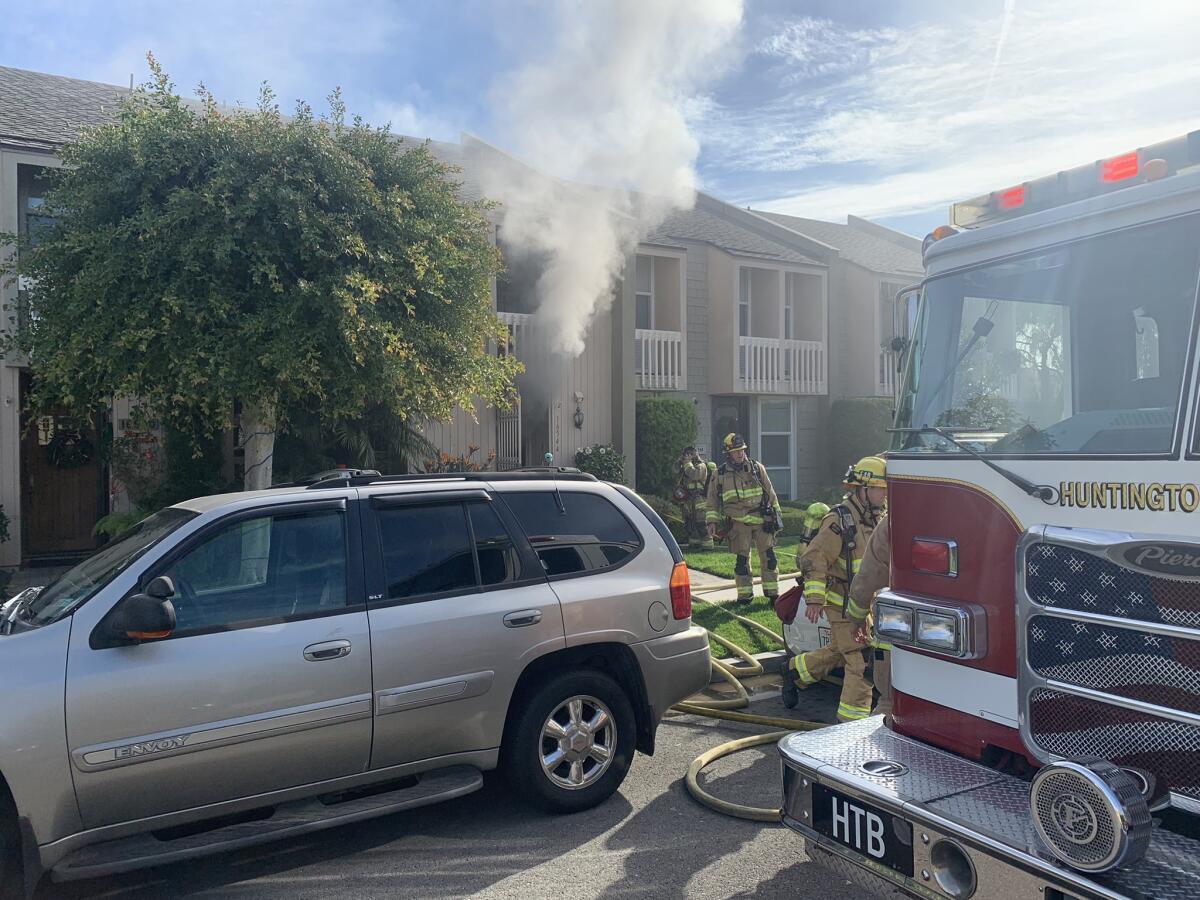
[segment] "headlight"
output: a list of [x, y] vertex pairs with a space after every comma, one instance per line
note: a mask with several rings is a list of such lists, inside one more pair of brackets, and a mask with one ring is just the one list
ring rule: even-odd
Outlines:
[[953, 652], [959, 650], [959, 637], [956, 617], [923, 610], [917, 610], [917, 621], [916, 640], [919, 645], [924, 645], [937, 649]]
[[877, 636], [900, 641], [912, 641], [912, 611], [904, 608], [878, 603], [876, 609], [875, 629]]

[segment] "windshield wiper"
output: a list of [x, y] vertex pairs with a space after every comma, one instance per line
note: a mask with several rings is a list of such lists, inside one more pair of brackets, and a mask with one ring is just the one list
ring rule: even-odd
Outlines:
[[998, 465], [969, 446], [961, 442], [943, 429], [935, 426], [923, 426], [919, 427], [888, 429], [892, 432], [916, 434], [935, 434], [981, 462], [1029, 495], [1048, 503], [1053, 503], [1057, 498], [1057, 491], [1049, 485], [1039, 485]]
[[961, 366], [972, 353], [979, 341], [989, 336], [994, 327], [994, 323], [992, 319], [999, 301], [992, 301], [983, 315], [976, 320], [972, 328], [972, 335], [959, 352], [956, 359], [948, 368], [934, 390], [930, 395], [925, 407], [922, 411], [922, 417], [935, 402], [938, 396]]

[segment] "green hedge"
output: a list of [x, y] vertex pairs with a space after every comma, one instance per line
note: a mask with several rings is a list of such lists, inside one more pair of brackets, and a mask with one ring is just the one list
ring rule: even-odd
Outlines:
[[865, 456], [879, 454], [889, 446], [891, 436], [886, 432], [892, 421], [892, 400], [888, 398], [849, 398], [836, 401], [831, 407], [830, 422], [830, 466], [829, 477], [834, 484], [839, 483], [848, 466]]
[[685, 447], [694, 444], [698, 425], [694, 405], [688, 400], [665, 397], [647, 397], [636, 401], [636, 487], [639, 492], [663, 495], [669, 495], [674, 488], [678, 479], [677, 463]]
[[590, 474], [601, 480], [624, 484], [624, 477], [625, 457], [608, 444], [596, 444], [576, 451], [574, 459], [575, 466], [585, 473]]

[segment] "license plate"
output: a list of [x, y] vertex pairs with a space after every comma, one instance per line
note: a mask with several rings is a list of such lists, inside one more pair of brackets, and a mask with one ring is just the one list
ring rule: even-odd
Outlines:
[[812, 790], [813, 827], [819, 833], [878, 864], [911, 877], [914, 871], [911, 824], [905, 820], [821, 784], [814, 784]]

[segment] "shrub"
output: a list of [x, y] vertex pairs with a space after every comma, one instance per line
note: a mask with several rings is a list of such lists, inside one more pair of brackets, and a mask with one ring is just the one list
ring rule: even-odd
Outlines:
[[98, 520], [93, 529], [93, 534], [111, 540], [120, 536], [146, 517], [144, 513], [136, 510], [129, 512], [115, 512], [107, 515]]
[[889, 443], [888, 429], [892, 420], [892, 401], [888, 398], [847, 398], [835, 402], [831, 407], [830, 478], [835, 484], [839, 483], [848, 466], [865, 456], [877, 454], [885, 450]]
[[496, 451], [489, 451], [485, 461], [479, 462], [474, 459], [480, 448], [475, 445], [469, 445], [465, 454], [456, 456], [443, 452], [435, 459], [425, 459], [422, 467], [424, 473], [446, 473], [477, 472], [482, 471], [494, 464], [496, 460]]
[[650, 397], [637, 400], [636, 407], [636, 437], [637, 459], [636, 483], [639, 491], [658, 494], [670, 494], [678, 479], [677, 463], [685, 447], [694, 443], [697, 431], [697, 417], [693, 404], [687, 400], [665, 397]]
[[585, 473], [591, 474], [600, 480], [618, 483], [624, 483], [625, 456], [619, 453], [610, 445], [595, 444], [589, 447], [578, 449], [574, 456], [575, 466]]
[[0, 543], [6, 542], [10, 539], [9, 526], [10, 519], [5, 512], [2, 505], [0, 505]]

